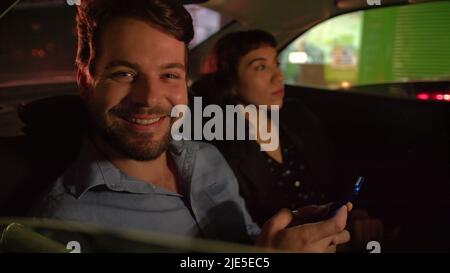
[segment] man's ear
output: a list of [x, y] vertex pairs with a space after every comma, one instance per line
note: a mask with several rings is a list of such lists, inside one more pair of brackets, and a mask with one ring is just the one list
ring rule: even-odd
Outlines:
[[79, 68], [77, 71], [77, 82], [79, 89], [80, 95], [83, 99], [87, 101], [91, 95], [92, 90], [91, 86], [88, 81], [88, 77], [83, 69]]

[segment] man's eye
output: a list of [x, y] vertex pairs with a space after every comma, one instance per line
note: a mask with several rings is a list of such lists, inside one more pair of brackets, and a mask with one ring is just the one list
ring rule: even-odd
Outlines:
[[121, 72], [116, 72], [112, 73], [112, 77], [115, 79], [122, 80], [133, 80], [135, 76], [136, 75], [130, 72], [129, 72], [119, 71]]
[[166, 73], [162, 75], [162, 78], [167, 79], [171, 79], [169, 80], [176, 79], [180, 79], [180, 76], [176, 74], [172, 73]]

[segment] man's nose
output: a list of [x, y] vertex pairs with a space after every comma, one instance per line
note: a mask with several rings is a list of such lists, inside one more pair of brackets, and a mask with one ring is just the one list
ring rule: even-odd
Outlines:
[[162, 88], [159, 83], [158, 79], [151, 78], [147, 77], [142, 77], [134, 83], [133, 88], [130, 95], [133, 103], [137, 103], [142, 105], [153, 106], [160, 104], [163, 98]]

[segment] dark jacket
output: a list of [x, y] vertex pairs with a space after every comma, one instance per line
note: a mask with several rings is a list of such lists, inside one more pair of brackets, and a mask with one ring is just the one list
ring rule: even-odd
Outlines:
[[[266, 157], [260, 150], [260, 146], [254, 141], [215, 141], [214, 143], [224, 155], [239, 181], [241, 196], [245, 199], [247, 207], [255, 222], [261, 225], [278, 211], [285, 207], [282, 191], [276, 184], [277, 178], [270, 172]], [[338, 171], [334, 162], [334, 152], [325, 132], [321, 127], [318, 118], [301, 102], [294, 100], [286, 100], [284, 106], [280, 112], [280, 128], [284, 131], [298, 151], [303, 157], [309, 167], [309, 172], [313, 181], [324, 195], [326, 200], [332, 201], [337, 199], [340, 195], [340, 190], [336, 181]]]

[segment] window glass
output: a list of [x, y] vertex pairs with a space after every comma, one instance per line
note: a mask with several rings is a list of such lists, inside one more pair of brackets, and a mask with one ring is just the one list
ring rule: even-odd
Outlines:
[[[27, 85], [56, 83], [75, 82], [76, 76], [75, 58], [76, 56], [77, 42], [75, 24], [76, 4], [70, 5], [66, 0], [22, 0], [0, 19], [0, 37], [2, 37], [0, 45], [0, 88]], [[195, 37], [190, 46], [192, 48], [209, 37], [230, 21], [216, 12], [197, 5], [186, 5], [187, 10], [192, 14], [195, 31]], [[9, 1], [0, 6], [2, 11], [16, 1]], [[70, 3], [77, 3], [74, 0]]]
[[292, 85], [311, 86], [332, 90], [372, 84], [450, 80], [450, 2], [434, 2], [428, 3], [375, 9], [350, 13], [333, 18], [319, 24], [303, 34], [287, 46], [280, 54], [281, 66], [285, 74], [287, 83]]

